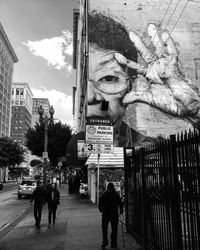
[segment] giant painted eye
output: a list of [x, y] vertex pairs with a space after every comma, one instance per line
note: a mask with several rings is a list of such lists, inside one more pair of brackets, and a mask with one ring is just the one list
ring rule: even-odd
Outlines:
[[103, 69], [98, 71], [97, 71], [93, 77], [92, 81], [95, 87], [95, 88], [104, 93], [109, 94], [116, 94], [120, 93], [125, 92], [128, 90], [129, 86], [129, 78], [128, 78], [126, 73], [121, 71], [116, 71], [109, 69]]
[[112, 82], [110, 81], [114, 82], [118, 82], [119, 81], [119, 77], [114, 76], [110, 75], [106, 75], [108, 76], [105, 76], [99, 79], [98, 81], [101, 82], [110, 82], [108, 81]]

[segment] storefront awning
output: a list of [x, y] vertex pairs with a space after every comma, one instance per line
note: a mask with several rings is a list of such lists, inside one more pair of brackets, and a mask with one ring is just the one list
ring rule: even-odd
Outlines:
[[[113, 147], [113, 152], [108, 154], [106, 153], [104, 153], [100, 154], [99, 162], [99, 166], [105, 168], [103, 167], [114, 168], [120, 168], [124, 167], [124, 160], [123, 147]], [[91, 154], [87, 160], [85, 164], [86, 165], [88, 165], [88, 168], [96, 167], [98, 164], [98, 154]]]

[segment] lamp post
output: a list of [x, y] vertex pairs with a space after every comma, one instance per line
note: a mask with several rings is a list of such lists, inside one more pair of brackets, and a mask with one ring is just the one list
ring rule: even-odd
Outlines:
[[53, 116], [55, 111], [52, 105], [49, 110], [50, 117], [47, 117], [47, 115], [44, 117], [43, 118], [44, 110], [41, 105], [40, 107], [38, 107], [39, 120], [40, 124], [44, 123], [44, 148], [43, 157], [44, 161], [43, 168], [43, 185], [45, 189], [46, 187], [46, 182], [47, 176], [46, 171], [47, 167], [48, 149], [47, 144], [48, 146], [48, 122], [53, 123]]

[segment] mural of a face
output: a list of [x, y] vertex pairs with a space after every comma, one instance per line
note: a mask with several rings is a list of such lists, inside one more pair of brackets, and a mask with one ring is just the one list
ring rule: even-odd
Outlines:
[[[167, 31], [164, 31], [154, 24], [148, 24], [147, 32], [153, 48], [153, 52], [146, 46], [142, 39], [133, 31], [127, 32], [123, 25], [109, 17], [97, 12], [90, 14], [89, 23], [89, 36], [90, 50], [89, 63], [88, 107], [89, 114], [98, 114], [95, 108], [99, 102], [105, 100], [110, 102], [110, 109], [115, 119], [121, 120], [125, 112], [126, 105], [133, 103], [144, 103], [162, 111], [162, 112], [181, 119], [189, 121], [193, 125], [199, 128], [200, 122], [200, 99], [199, 92], [195, 84], [182, 73], [180, 69], [179, 58], [174, 42]], [[137, 64], [137, 52], [143, 60], [144, 65]], [[140, 75], [137, 80], [138, 84], [133, 79], [136, 74]], [[130, 92], [128, 92], [131, 84]]]
[[[121, 24], [106, 16], [95, 12], [89, 16], [89, 71], [88, 94], [88, 116], [95, 115], [105, 116], [109, 114], [115, 122], [117, 121], [120, 123], [125, 114], [126, 107], [127, 105], [123, 103], [123, 98], [130, 90], [132, 80], [126, 67], [119, 63], [115, 56], [116, 52], [120, 52], [127, 57], [133, 58], [137, 59], [137, 54], [135, 49], [131, 42], [125, 29]], [[109, 109], [107, 113], [100, 111], [100, 105], [101, 101], [109, 101]], [[132, 73], [136, 71], [132, 70]]]
[[115, 120], [121, 120], [125, 113], [126, 106], [122, 102], [125, 95], [129, 90], [130, 88], [129, 80], [128, 76], [125, 72], [124, 68], [119, 64], [115, 57], [116, 51], [111, 51], [99, 48], [93, 45], [90, 45], [90, 66], [88, 88], [88, 111], [89, 115], [101, 115], [106, 112], [100, 112], [100, 101], [109, 101], [109, 113], [113, 118]]

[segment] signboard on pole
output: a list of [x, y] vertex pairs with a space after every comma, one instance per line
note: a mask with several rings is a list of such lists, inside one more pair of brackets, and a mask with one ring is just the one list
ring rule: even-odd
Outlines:
[[84, 140], [77, 140], [77, 157], [81, 159], [82, 158], [83, 158], [87, 157], [87, 153], [85, 151], [85, 145]]
[[86, 144], [111, 144], [112, 146], [113, 142], [113, 126], [101, 125], [86, 125], [86, 141], [85, 139]]

